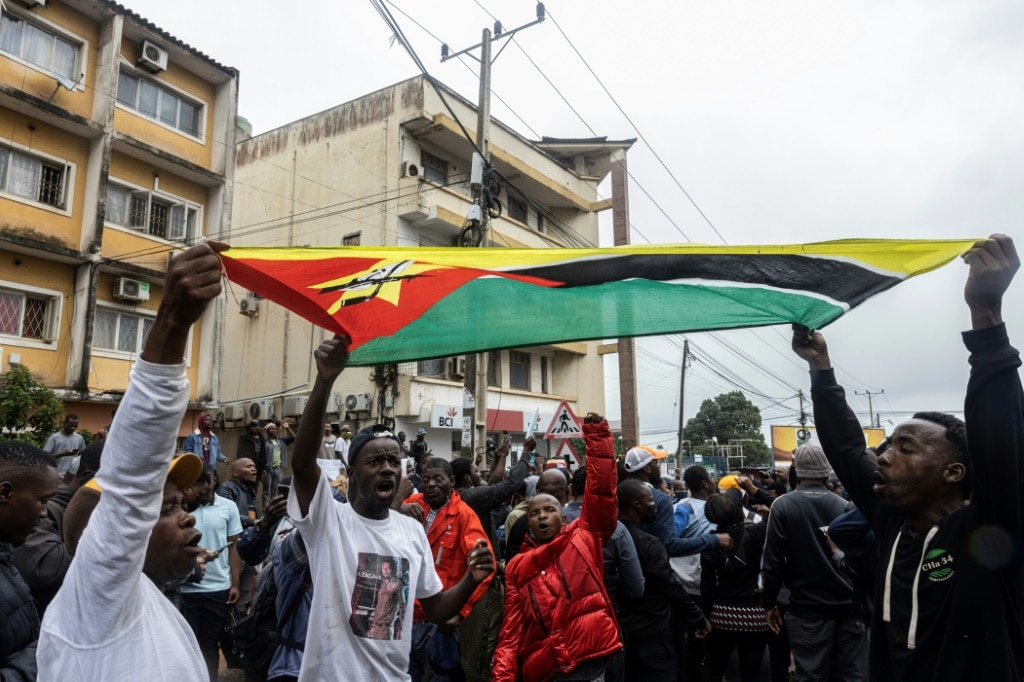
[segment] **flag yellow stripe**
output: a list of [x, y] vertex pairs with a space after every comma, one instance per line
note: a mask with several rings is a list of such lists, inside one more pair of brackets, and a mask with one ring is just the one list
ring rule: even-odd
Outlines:
[[776, 255], [783, 254], [842, 259], [899, 276], [911, 276], [932, 270], [966, 252], [978, 239], [940, 240], [850, 239], [805, 244], [720, 246], [687, 244], [653, 245], [586, 249], [430, 248], [390, 247], [234, 247], [223, 253], [224, 257], [240, 260], [273, 261], [287, 260], [296, 261], [351, 257], [398, 261], [410, 259], [442, 266], [503, 270], [564, 262], [575, 259], [606, 258], [618, 255]]

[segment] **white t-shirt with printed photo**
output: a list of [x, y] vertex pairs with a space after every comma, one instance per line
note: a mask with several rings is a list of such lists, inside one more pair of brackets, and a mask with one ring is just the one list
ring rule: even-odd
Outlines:
[[422, 526], [411, 518], [392, 511], [385, 520], [368, 519], [357, 514], [350, 505], [335, 502], [326, 477], [321, 477], [307, 516], [301, 517], [294, 488], [288, 499], [288, 514], [303, 537], [309, 555], [312, 580], [315, 587], [306, 640], [300, 682], [357, 680], [376, 681], [406, 680], [411, 646], [414, 599], [434, 596], [444, 589], [434, 568], [429, 544]]

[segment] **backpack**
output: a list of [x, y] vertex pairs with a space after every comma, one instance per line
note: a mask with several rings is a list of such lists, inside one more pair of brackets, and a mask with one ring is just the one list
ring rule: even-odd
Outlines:
[[233, 608], [229, 614], [229, 619], [225, 628], [223, 644], [226, 654], [229, 650], [238, 666], [248, 669], [267, 670], [277, 647], [278, 631], [278, 622], [275, 605], [278, 590], [274, 575], [273, 564], [268, 563], [258, 578], [255, 593], [248, 612], [240, 616]]

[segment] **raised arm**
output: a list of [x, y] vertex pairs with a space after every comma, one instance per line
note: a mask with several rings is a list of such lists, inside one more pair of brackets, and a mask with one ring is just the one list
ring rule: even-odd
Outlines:
[[595, 532], [605, 543], [617, 527], [617, 501], [615, 479], [614, 446], [613, 439], [607, 423], [602, 416], [595, 413], [589, 413], [584, 420], [583, 429], [586, 445], [586, 458], [587, 474], [581, 515], [577, 521], [581, 526]]
[[337, 336], [321, 344], [314, 353], [317, 369], [317, 375], [301, 420], [293, 448], [291, 463], [293, 479], [292, 483], [301, 514], [304, 518], [309, 512], [309, 507], [320, 479], [320, 469], [315, 460], [322, 447], [322, 426], [325, 420], [328, 398], [335, 381], [344, 369], [348, 358], [348, 347], [350, 340], [346, 337]]
[[878, 468], [875, 459], [869, 455], [860, 422], [845, 400], [845, 391], [837, 383], [823, 334], [799, 325], [793, 325], [792, 348], [797, 355], [808, 362], [811, 376], [811, 393], [816, 431], [826, 457], [857, 506], [869, 520], [873, 520], [879, 499], [873, 494], [874, 475]]
[[977, 243], [964, 257], [970, 269], [965, 289], [965, 298], [970, 310], [973, 331], [964, 333], [964, 341], [970, 352], [971, 371], [965, 403], [965, 417], [968, 447], [969, 471], [973, 487], [971, 510], [983, 519], [1008, 529], [1018, 541], [1024, 533], [1024, 507], [1021, 503], [1024, 471], [1024, 396], [1018, 370], [1021, 363], [1018, 351], [1010, 345], [1001, 313], [1003, 296], [1020, 264], [1012, 239], [1003, 235], [995, 235], [990, 239]]
[[506, 461], [511, 449], [511, 437], [506, 431], [503, 436], [502, 444], [496, 449], [492, 466], [488, 474], [486, 479], [489, 484], [494, 484], [501, 481], [505, 478], [504, 470]]

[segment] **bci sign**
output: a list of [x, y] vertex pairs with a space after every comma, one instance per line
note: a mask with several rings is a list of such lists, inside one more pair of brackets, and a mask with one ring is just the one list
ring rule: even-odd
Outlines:
[[431, 427], [438, 429], [459, 430], [463, 430], [463, 418], [461, 406], [441, 405], [434, 404], [431, 410]]

